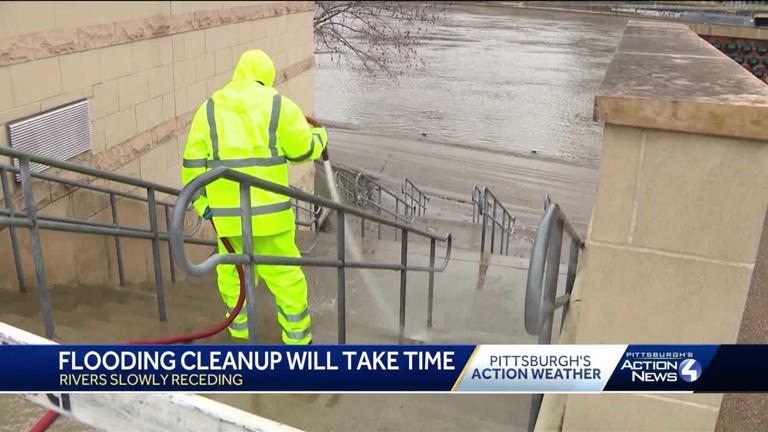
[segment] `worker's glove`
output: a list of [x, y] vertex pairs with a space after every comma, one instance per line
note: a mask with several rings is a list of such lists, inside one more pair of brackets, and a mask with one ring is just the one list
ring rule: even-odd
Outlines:
[[206, 207], [202, 215], [203, 218], [207, 220], [210, 220], [212, 217], [212, 212], [210, 208], [211, 207]]
[[323, 150], [320, 155], [322, 160], [325, 161], [329, 161], [329, 156], [327, 148], [328, 140], [328, 134], [325, 127], [313, 127], [312, 130], [314, 136], [319, 136], [321, 142], [323, 146]]

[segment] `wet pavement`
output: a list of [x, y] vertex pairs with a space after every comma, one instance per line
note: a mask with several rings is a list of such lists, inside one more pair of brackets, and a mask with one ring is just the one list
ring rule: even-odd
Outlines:
[[429, 140], [342, 129], [330, 129], [329, 151], [332, 161], [354, 167], [390, 183], [392, 190], [399, 190], [399, 185], [407, 177], [433, 197], [427, 212], [428, 217], [470, 222], [473, 208], [469, 205], [473, 185], [488, 186], [504, 205], [529, 232], [537, 225], [543, 213], [544, 198], [547, 194], [564, 209], [565, 213], [581, 233], [585, 233], [597, 189], [598, 169], [554, 159], [550, 160], [476, 148], [446, 144]]

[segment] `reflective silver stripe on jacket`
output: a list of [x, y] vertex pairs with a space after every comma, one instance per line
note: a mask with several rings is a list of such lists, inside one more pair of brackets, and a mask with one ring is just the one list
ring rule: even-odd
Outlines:
[[291, 322], [298, 322], [305, 318], [305, 317], [309, 316], [309, 311], [305, 308], [302, 312], [295, 314], [287, 314], [278, 304], [277, 308], [279, 313], [284, 317], [286, 321]]
[[288, 331], [284, 329], [283, 330], [284, 334], [290, 339], [295, 340], [300, 340], [310, 335], [311, 335], [311, 330], [307, 329], [303, 331], [293, 332], [295, 331]]
[[315, 144], [315, 139], [316, 137], [318, 142], [322, 143], [322, 137], [319, 133], [315, 132], [312, 135], [310, 149], [306, 153], [299, 156], [295, 158], [293, 158], [286, 156], [286, 159], [292, 162], [301, 162], [311, 157], [314, 152]]
[[237, 168], [243, 168], [259, 166], [275, 166], [283, 164], [286, 162], [286, 158], [282, 156], [258, 158], [257, 157], [233, 159], [219, 160], [195, 159], [183, 159], [183, 167], [188, 168], [214, 168], [218, 167]]
[[[247, 316], [247, 312], [243, 306], [239, 312], [237, 316]], [[232, 313], [234, 310], [234, 308], [227, 307], [227, 313], [228, 315]]]
[[326, 144], [323, 141], [322, 135], [321, 134], [317, 132], [313, 132], [313, 144], [314, 142], [314, 138], [317, 138], [318, 142], [319, 142], [324, 145]]
[[271, 116], [268, 130], [269, 136], [269, 140], [268, 145], [272, 156], [274, 157], [278, 155], [276, 144], [276, 134], [279, 121], [280, 112], [281, 106], [281, 97], [278, 93], [273, 96]]
[[228, 327], [233, 330], [247, 330], [247, 322], [237, 323], [233, 322], [231, 323], [230, 323]]
[[[285, 210], [290, 209], [291, 205], [290, 201], [285, 202], [251, 207], [250, 215], [260, 215], [274, 213]], [[241, 216], [241, 210], [238, 206], [234, 208], [211, 208], [211, 213], [213, 217], [222, 216]]]
[[208, 120], [210, 138], [211, 142], [213, 159], [219, 159], [218, 144], [218, 136], [216, 126], [214, 107], [214, 101], [210, 98], [209, 98], [206, 105], [207, 120]]

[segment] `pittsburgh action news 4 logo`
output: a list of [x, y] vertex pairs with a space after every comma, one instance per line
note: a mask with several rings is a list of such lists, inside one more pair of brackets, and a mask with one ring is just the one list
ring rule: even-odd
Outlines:
[[686, 359], [680, 362], [678, 372], [680, 377], [684, 380], [688, 382], [693, 382], [699, 379], [701, 375], [702, 371], [702, 366], [697, 360], [690, 358], [691, 359]]
[[693, 356], [693, 352], [627, 352], [621, 366], [621, 370], [630, 373], [632, 382], [677, 382], [681, 380], [687, 382], [696, 382], [702, 375], [702, 366]]

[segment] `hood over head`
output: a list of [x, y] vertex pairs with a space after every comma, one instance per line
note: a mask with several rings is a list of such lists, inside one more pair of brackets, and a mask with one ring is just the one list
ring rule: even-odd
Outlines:
[[234, 81], [241, 80], [253, 80], [258, 81], [268, 87], [272, 87], [275, 75], [275, 67], [270, 57], [263, 50], [257, 49], [255, 50], [249, 50], [243, 53], [234, 71], [233, 78]]

